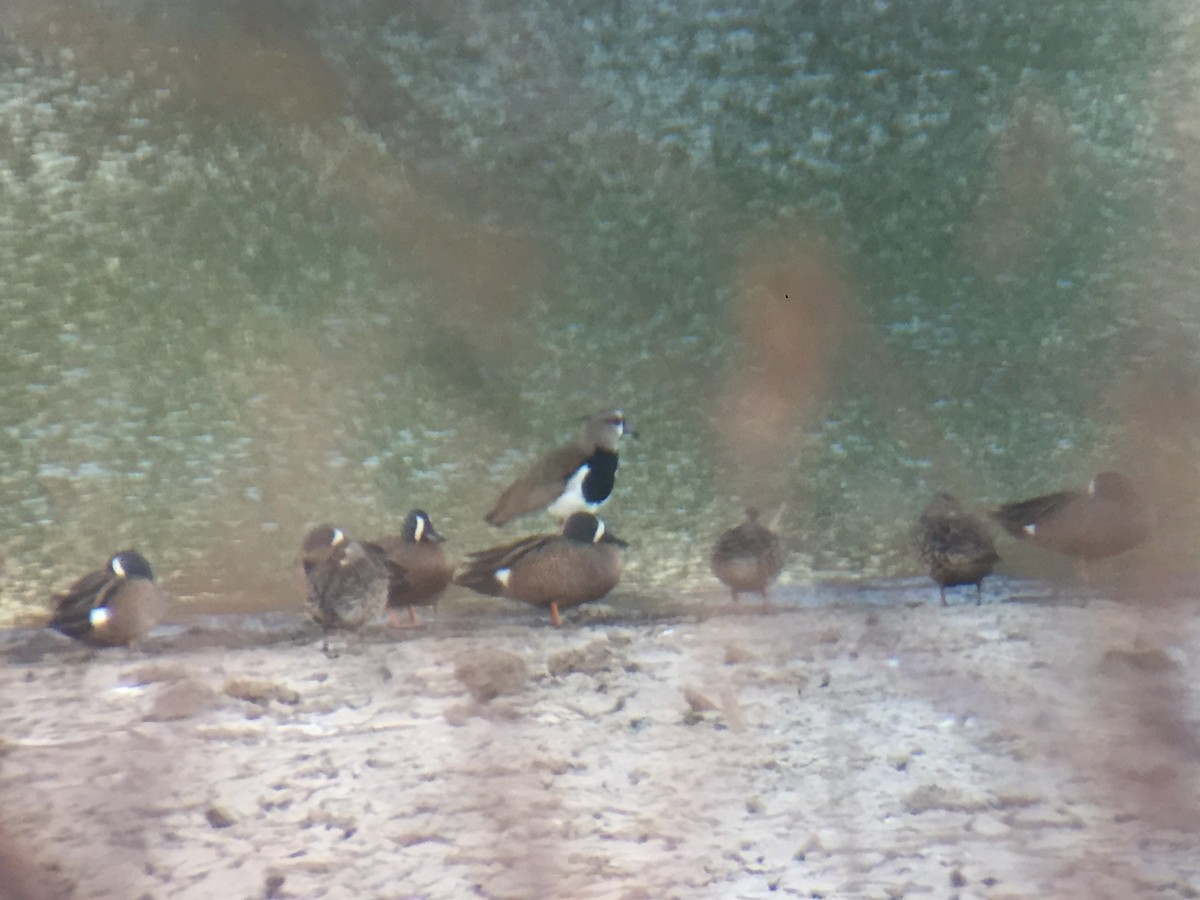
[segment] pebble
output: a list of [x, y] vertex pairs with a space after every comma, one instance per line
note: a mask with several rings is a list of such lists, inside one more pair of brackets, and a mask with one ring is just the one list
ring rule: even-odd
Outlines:
[[496, 649], [474, 650], [460, 655], [455, 659], [455, 675], [477, 702], [486, 703], [500, 695], [517, 693], [525, 688], [529, 679], [528, 667], [523, 658], [513, 653]]
[[193, 680], [184, 680], [167, 684], [157, 694], [145, 718], [149, 721], [171, 721], [194, 717], [216, 706], [217, 695], [208, 686]]

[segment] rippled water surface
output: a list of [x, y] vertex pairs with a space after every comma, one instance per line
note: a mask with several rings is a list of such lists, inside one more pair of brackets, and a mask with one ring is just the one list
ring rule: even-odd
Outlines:
[[[931, 491], [950, 488], [975, 507], [1088, 479], [1099, 467], [1125, 469], [1158, 507], [1162, 530], [1132, 561], [1145, 568], [1188, 568], [1197, 532], [1197, 140], [1197, 14], [1187, 2], [695, 3], [400, 5], [380, 2], [96, 3], [15, 4], [0, 12], [0, 549], [4, 561], [0, 621], [44, 610], [48, 594], [125, 545], [143, 549], [179, 597], [293, 602], [287, 569], [305, 527], [328, 518], [366, 536], [396, 530], [410, 506], [426, 507], [458, 553], [500, 539], [480, 519], [497, 492], [536, 453], [571, 435], [582, 413], [620, 404], [642, 436], [626, 444], [608, 522], [631, 543], [626, 590], [708, 584], [707, 549], [748, 503], [779, 507], [792, 551], [785, 580], [913, 574], [904, 532]], [[1014, 574], [1042, 562], [1004, 546]], [[504, 530], [502, 539], [549, 524], [535, 518]]]

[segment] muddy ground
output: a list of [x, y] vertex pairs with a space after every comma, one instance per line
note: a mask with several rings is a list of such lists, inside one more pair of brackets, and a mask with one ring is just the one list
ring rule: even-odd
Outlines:
[[419, 629], [374, 628], [327, 658], [303, 612], [193, 617], [157, 630], [141, 650], [90, 651], [47, 631], [0, 633], [0, 897], [147, 898], [535, 898], [799, 897], [1176, 898], [1200, 896], [1198, 630], [1189, 603], [1056, 595], [1001, 584], [977, 607], [968, 592], [943, 609], [923, 582], [892, 585], [795, 589], [764, 615], [753, 601], [734, 608], [715, 595], [687, 597], [649, 616], [631, 596], [573, 613], [559, 630], [523, 606], [465, 610], [453, 596]]

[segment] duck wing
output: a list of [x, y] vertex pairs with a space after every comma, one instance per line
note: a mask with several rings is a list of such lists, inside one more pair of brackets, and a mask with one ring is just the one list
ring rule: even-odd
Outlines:
[[521, 539], [510, 544], [471, 553], [463, 569], [455, 579], [455, 583], [490, 596], [504, 596], [504, 586], [496, 577], [496, 572], [507, 568], [511, 568], [521, 559], [557, 539], [559, 535], [536, 535]]
[[989, 513], [1009, 534], [1019, 539], [1029, 538], [1028, 527], [1041, 525], [1050, 519], [1062, 513], [1065, 509], [1085, 495], [1078, 491], [1062, 491], [1004, 504]]
[[373, 542], [364, 541], [360, 542], [367, 553], [380, 561], [386, 570], [389, 584], [389, 594], [403, 591], [409, 587], [408, 571], [406, 566], [398, 557], [402, 556], [407, 544], [401, 536], [381, 538]]
[[109, 595], [120, 581], [110, 571], [104, 569], [91, 572], [76, 582], [64, 593], [51, 598], [56, 607], [48, 626], [73, 638], [80, 639], [93, 629], [91, 617], [93, 610], [104, 606]]
[[569, 444], [552, 450], [536, 460], [527, 472], [511, 484], [499, 497], [485, 519], [488, 524], [500, 526], [517, 517], [545, 508], [560, 496], [572, 476], [591, 454], [593, 450], [576, 444]]

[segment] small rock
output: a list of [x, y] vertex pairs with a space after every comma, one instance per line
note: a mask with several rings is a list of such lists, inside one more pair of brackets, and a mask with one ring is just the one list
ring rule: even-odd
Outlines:
[[556, 776], [560, 776], [572, 772], [586, 771], [586, 765], [560, 758], [546, 757], [533, 758], [531, 768], [536, 771], [544, 771]]
[[1163, 672], [1177, 668], [1177, 664], [1162, 647], [1139, 644], [1131, 648], [1112, 648], [1106, 651], [1100, 663], [1100, 670], [1106, 674], [1118, 674], [1124, 670], [1132, 670], [1142, 672]]
[[506, 701], [489, 703], [477, 712], [481, 717], [489, 721], [516, 721], [522, 717], [522, 712], [513, 703]]
[[693, 712], [700, 713], [718, 710], [717, 705], [705, 695], [698, 690], [692, 687], [688, 687], [684, 689], [684, 698]]
[[735, 730], [740, 731], [746, 729], [746, 719], [741, 704], [733, 687], [727, 685], [722, 689], [720, 709], [727, 724]]
[[208, 710], [215, 705], [216, 695], [207, 685], [191, 680], [184, 680], [165, 685], [158, 694], [145, 718], [149, 721], [169, 721], [190, 718]]
[[224, 807], [219, 805], [211, 805], [205, 812], [205, 816], [210, 826], [215, 829], [222, 829], [230, 827], [235, 824], [236, 821], [232, 814]]
[[1128, 777], [1134, 781], [1150, 787], [1167, 788], [1177, 783], [1181, 779], [1181, 774], [1174, 766], [1164, 763], [1159, 763], [1154, 765], [1140, 766], [1132, 766], [1124, 770]]
[[726, 645], [724, 651], [724, 665], [734, 665], [754, 660], [758, 657], [751, 650], [739, 644], [733, 643]]
[[293, 706], [300, 702], [300, 694], [292, 688], [266, 680], [246, 678], [237, 678], [227, 682], [223, 688], [223, 693], [233, 698], [250, 702], [266, 707], [271, 701]]
[[609, 640], [599, 639], [582, 646], [561, 651], [550, 656], [547, 667], [550, 674], [556, 676], [574, 673], [593, 675], [612, 670], [616, 662], [616, 655]]
[[285, 876], [281, 873], [277, 871], [271, 871], [267, 875], [264, 887], [264, 895], [267, 900], [274, 900], [282, 895], [282, 889], [285, 882]]
[[961, 888], [967, 886], [967, 879], [959, 868], [954, 868], [950, 874], [950, 885], [954, 888]]
[[392, 839], [398, 847], [410, 847], [428, 843], [444, 845], [451, 845], [454, 841], [439, 833], [433, 833], [425, 831], [403, 833]]
[[811, 855], [828, 855], [818, 835], [813, 832], [801, 845], [793, 855], [793, 859], [797, 861], [803, 861]]
[[528, 668], [523, 658], [510, 652], [493, 649], [481, 649], [462, 654], [455, 660], [455, 675], [465, 686], [476, 702], [485, 703], [500, 695], [517, 693], [526, 687], [529, 677]]
[[861, 852], [856, 852], [850, 864], [850, 871], [864, 874], [875, 871], [881, 867], [887, 857], [883, 852], [863, 848]]
[[970, 825], [969, 830], [973, 833], [986, 838], [1002, 837], [1012, 830], [1010, 826], [994, 817], [985, 815], [979, 817]]
[[461, 703], [448, 706], [443, 712], [443, 717], [448, 724], [454, 727], [461, 727], [466, 725], [476, 712], [475, 704], [470, 703]]
[[942, 810], [960, 812], [978, 812], [987, 808], [987, 802], [970, 796], [961, 791], [933, 783], [926, 783], [915, 789], [903, 799], [905, 809], [913, 815], [933, 810]]

